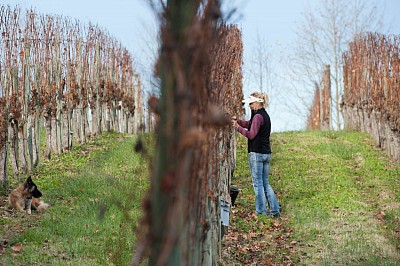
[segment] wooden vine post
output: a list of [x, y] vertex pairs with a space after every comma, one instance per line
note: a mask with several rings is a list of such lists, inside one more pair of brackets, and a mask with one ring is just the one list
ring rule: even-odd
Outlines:
[[21, 94], [23, 95], [22, 100], [22, 113], [23, 115], [22, 120], [25, 122], [21, 125], [20, 134], [20, 143], [19, 147], [21, 148], [20, 153], [19, 159], [21, 163], [22, 172], [26, 173], [27, 170], [32, 171], [32, 158], [31, 154], [32, 150], [32, 143], [31, 139], [32, 133], [32, 117], [29, 111], [29, 100], [31, 93], [32, 95], [29, 76], [31, 71], [30, 66], [30, 37], [28, 33], [28, 29], [26, 26], [25, 30], [25, 34], [24, 38], [25, 42], [21, 46], [21, 50], [23, 54], [22, 59], [22, 70], [23, 90]]
[[175, 230], [184, 229], [184, 213], [180, 210], [186, 210], [184, 203], [184, 193], [187, 193], [187, 179], [190, 175], [188, 164], [192, 155], [189, 150], [179, 150], [179, 141], [183, 136], [185, 129], [191, 128], [190, 104], [189, 100], [191, 96], [188, 80], [188, 73], [181, 72], [190, 68], [190, 61], [182, 56], [187, 47], [186, 31], [196, 15], [197, 8], [196, 1], [178, 0], [168, 0], [167, 4], [166, 17], [163, 40], [160, 58], [159, 73], [161, 80], [160, 118], [158, 128], [158, 136], [154, 172], [151, 184], [152, 188], [151, 199], [152, 206], [151, 229], [151, 236], [153, 240], [149, 265], [181, 265], [184, 260], [185, 248], [180, 243], [185, 243], [185, 239], [179, 239], [179, 233]]

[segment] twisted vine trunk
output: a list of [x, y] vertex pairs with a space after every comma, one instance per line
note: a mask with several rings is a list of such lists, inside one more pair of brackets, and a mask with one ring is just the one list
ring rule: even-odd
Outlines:
[[70, 125], [69, 120], [70, 122], [69, 114], [70, 112], [68, 111], [66, 106], [64, 106], [62, 114], [62, 119], [63, 137], [63, 144], [62, 148], [63, 152], [64, 152], [70, 149], [70, 136], [71, 138], [70, 129]]
[[10, 146], [10, 157], [12, 169], [15, 178], [18, 178], [19, 176], [18, 156], [18, 123], [15, 119], [11, 119], [9, 126]]
[[2, 187], [7, 189], [8, 187], [7, 168], [7, 163], [6, 165], [7, 159], [7, 147], [6, 143], [2, 143], [4, 144], [0, 145], [0, 180]]
[[43, 114], [44, 119], [45, 117], [45, 122], [46, 140], [46, 144], [45, 155], [44, 153], [45, 158], [49, 159], [51, 158], [52, 142], [52, 126], [51, 122], [52, 120], [51, 113], [46, 107], [45, 110]]
[[32, 167], [35, 168], [37, 167], [40, 161], [40, 132], [41, 128], [40, 123], [40, 119], [36, 114], [40, 113], [39, 112], [39, 107], [36, 107], [36, 110], [35, 115], [33, 120], [32, 139]]
[[[3, 97], [0, 97], [0, 180], [2, 187], [8, 189], [7, 163], [8, 151], [8, 147], [7, 143], [8, 139], [8, 114], [7, 105], [5, 100], [3, 95]], [[0, 77], [0, 82], [1, 80], [1, 75]]]
[[74, 134], [74, 138], [77, 143], [81, 143], [82, 142], [81, 139], [80, 122], [81, 120], [81, 110], [78, 104], [78, 108], [74, 109], [73, 112], [73, 124]]
[[[51, 115], [49, 119], [51, 121], [49, 121], [51, 126], [50, 131], [51, 138], [50, 138], [52, 150], [56, 156], [60, 154], [59, 148], [58, 141], [57, 135], [58, 137], [57, 130], [58, 127], [57, 122], [57, 112], [56, 110], [52, 110], [51, 113]], [[47, 118], [46, 121], [47, 123]], [[46, 130], [47, 132], [47, 127]]]
[[20, 175], [21, 174], [26, 174], [27, 172], [27, 166], [25, 152], [25, 148], [27, 141], [24, 132], [24, 125], [20, 125], [18, 128], [18, 159], [19, 165], [18, 163]]

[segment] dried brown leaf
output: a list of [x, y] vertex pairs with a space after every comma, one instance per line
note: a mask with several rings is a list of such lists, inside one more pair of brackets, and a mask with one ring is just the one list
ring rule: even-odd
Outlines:
[[12, 250], [16, 252], [20, 252], [22, 248], [22, 244], [21, 243], [17, 243], [17, 244], [11, 247]]

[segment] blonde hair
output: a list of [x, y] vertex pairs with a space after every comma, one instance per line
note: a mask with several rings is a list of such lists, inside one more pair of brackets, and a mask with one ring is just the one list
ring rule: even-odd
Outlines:
[[264, 100], [264, 102], [260, 104], [264, 107], [268, 107], [269, 103], [269, 98], [267, 93], [256, 92], [252, 92], [254, 93], [250, 93], [252, 94], [250, 95]]

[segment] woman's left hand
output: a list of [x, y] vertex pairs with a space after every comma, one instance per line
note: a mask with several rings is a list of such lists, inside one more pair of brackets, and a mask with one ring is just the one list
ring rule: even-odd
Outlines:
[[232, 125], [236, 130], [239, 126], [239, 123], [238, 125], [237, 120], [232, 120]]

